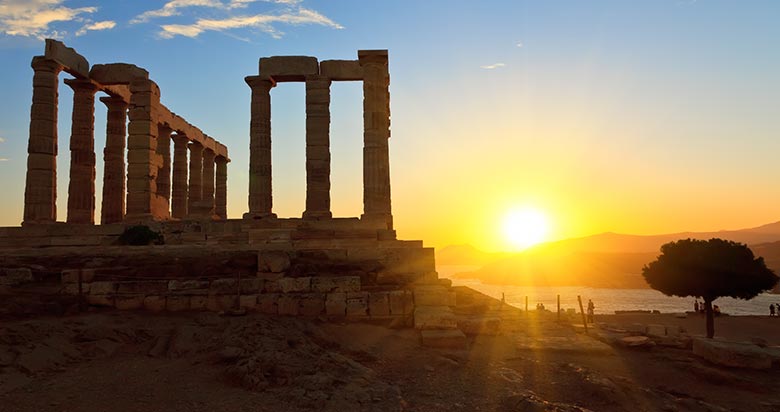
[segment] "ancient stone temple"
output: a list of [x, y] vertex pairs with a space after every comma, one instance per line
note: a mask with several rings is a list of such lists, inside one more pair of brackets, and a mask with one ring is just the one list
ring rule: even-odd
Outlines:
[[[423, 247], [422, 241], [398, 241], [393, 225], [389, 168], [390, 106], [388, 56], [387, 50], [358, 50], [357, 60], [322, 60], [306, 56], [260, 57], [258, 74], [244, 78], [251, 90], [248, 209], [240, 219], [227, 219], [227, 148], [160, 104], [160, 89], [146, 70], [127, 63], [89, 65], [85, 58], [59, 42], [47, 39], [45, 55], [33, 57], [33, 88], [23, 226], [0, 228], [0, 284], [56, 281], [63, 296], [77, 296], [81, 304], [129, 309], [166, 310], [256, 311], [270, 314], [384, 321], [419, 327], [428, 341], [462, 339], [450, 307], [454, 305], [454, 292], [436, 274], [433, 249]], [[306, 102], [306, 208], [300, 218], [279, 219], [273, 211], [272, 166], [271, 91], [285, 82], [305, 82]], [[330, 87], [333, 81], [362, 81], [364, 94], [363, 187], [364, 211], [360, 217], [332, 217], [330, 177]], [[75, 78], [64, 80], [74, 91], [67, 217], [63, 223], [56, 218], [58, 75], [62, 70]], [[104, 175], [100, 224], [96, 224], [94, 113], [96, 93], [108, 110], [104, 151]], [[125, 234], [139, 224], [158, 236], [154, 245], [129, 246]], [[3, 273], [13, 272], [16, 280], [3, 279]]]

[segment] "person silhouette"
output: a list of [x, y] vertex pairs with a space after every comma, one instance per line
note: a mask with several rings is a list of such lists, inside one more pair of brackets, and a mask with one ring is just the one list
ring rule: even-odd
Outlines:
[[587, 313], [588, 323], [592, 323], [594, 322], [594, 318], [595, 306], [592, 301], [593, 300], [589, 299], [587, 307]]
[[698, 299], [695, 299], [694, 306], [694, 312], [697, 313], [699, 312], [699, 304]]
[[772, 317], [776, 315], [775, 309], [775, 305], [774, 304], [770, 304], [769, 307], [769, 316]]

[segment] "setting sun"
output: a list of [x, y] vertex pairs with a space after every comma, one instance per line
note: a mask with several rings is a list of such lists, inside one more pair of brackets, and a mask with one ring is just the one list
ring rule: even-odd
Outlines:
[[514, 210], [507, 214], [503, 223], [503, 227], [506, 239], [511, 246], [517, 249], [524, 249], [544, 241], [548, 235], [549, 229], [549, 224], [547, 216], [542, 212], [536, 209], [529, 208]]

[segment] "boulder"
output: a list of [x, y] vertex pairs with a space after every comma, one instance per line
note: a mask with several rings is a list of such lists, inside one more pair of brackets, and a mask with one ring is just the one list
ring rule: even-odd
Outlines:
[[692, 343], [693, 353], [701, 357], [710, 362], [720, 365], [739, 368], [758, 369], [770, 369], [772, 365], [772, 357], [770, 352], [751, 343], [745, 343], [729, 342], [712, 339], [700, 338], [695, 338]]
[[448, 329], [444, 330], [421, 330], [422, 345], [428, 347], [447, 349], [467, 349], [467, 342], [466, 335], [461, 331], [457, 329]]

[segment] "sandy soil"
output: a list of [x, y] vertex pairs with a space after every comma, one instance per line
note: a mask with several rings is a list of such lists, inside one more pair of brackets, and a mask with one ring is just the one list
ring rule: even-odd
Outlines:
[[[388, 411], [724, 411], [780, 411], [780, 383], [777, 369], [761, 371], [730, 369], [707, 364], [686, 350], [660, 347], [641, 350], [611, 347], [581, 334], [549, 313], [527, 314], [473, 303], [457, 308], [461, 319], [473, 321], [488, 317], [504, 319], [496, 333], [470, 336], [468, 350], [440, 350], [421, 347], [417, 331], [366, 324], [329, 324], [317, 321], [250, 315], [230, 318], [206, 313], [164, 315], [124, 312], [98, 312], [75, 315], [2, 321], [0, 325], [0, 411], [234, 411], [365, 410]], [[715, 328], [725, 336], [761, 336], [774, 342], [778, 332], [764, 333], [776, 319], [721, 318]], [[663, 315], [613, 315], [596, 321], [678, 323], [695, 331], [697, 319], [680, 319]]]

